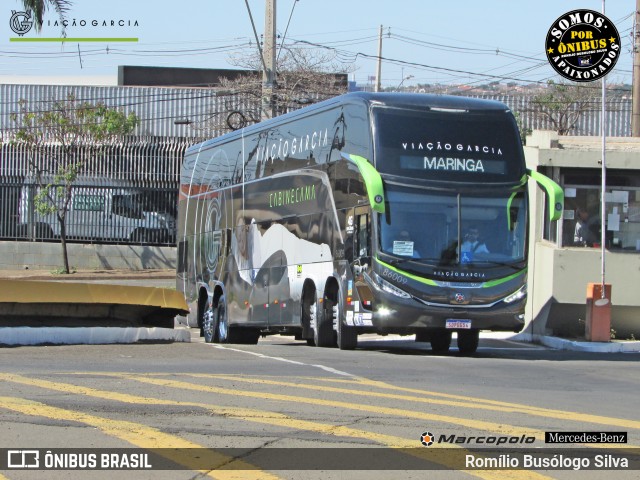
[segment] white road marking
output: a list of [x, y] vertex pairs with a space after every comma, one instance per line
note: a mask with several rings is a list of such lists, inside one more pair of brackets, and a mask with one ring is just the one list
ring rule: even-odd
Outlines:
[[356, 375], [319, 364], [309, 364], [284, 358], [265, 355], [260, 353], [243, 350], [220, 345], [206, 344], [215, 348], [225, 350], [243, 353], [270, 360], [278, 361], [297, 365], [318, 368], [330, 373], [337, 375], [356, 378]]

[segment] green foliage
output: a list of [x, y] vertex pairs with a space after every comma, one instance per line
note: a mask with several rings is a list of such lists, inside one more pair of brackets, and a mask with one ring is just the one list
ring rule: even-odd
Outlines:
[[[21, 99], [18, 103], [18, 113], [12, 113], [11, 118], [17, 128], [12, 142], [26, 146], [32, 153], [40, 153], [48, 159], [44, 164], [38, 164], [35, 155], [30, 164], [41, 188], [35, 199], [36, 210], [43, 215], [54, 213], [62, 213], [63, 218], [70, 199], [71, 186], [81, 172], [90, 173], [92, 163], [100, 160], [105, 148], [124, 135], [131, 133], [138, 124], [138, 119], [134, 112], [127, 114], [119, 110], [108, 107], [102, 102], [94, 103], [78, 101], [74, 94], [69, 94], [66, 99], [53, 101], [41, 111], [31, 111], [26, 101]], [[45, 173], [54, 180], [45, 182], [43, 177]], [[52, 190], [53, 184], [67, 187]], [[59, 146], [59, 150], [51, 149], [52, 145]]]
[[[40, 32], [42, 28], [44, 13], [47, 8], [47, 4], [57, 12], [61, 23], [66, 19], [66, 14], [72, 2], [68, 0], [22, 0], [25, 10], [30, 10], [34, 13], [35, 19], [35, 25], [36, 31]], [[63, 34], [65, 31], [63, 27]]]
[[50, 273], [54, 275], [60, 275], [74, 273], [77, 271], [75, 267], [72, 267], [69, 272], [65, 271], [66, 270], [62, 267], [52, 270]]
[[522, 144], [524, 145], [527, 135], [530, 135], [533, 131], [529, 128], [525, 128], [523, 122], [520, 112], [513, 112], [520, 135]]
[[599, 82], [583, 84], [556, 82], [549, 79], [546, 92], [536, 95], [531, 102], [531, 107], [535, 115], [550, 122], [559, 135], [568, 135], [586, 111], [593, 109], [593, 104], [599, 95]]
[[[72, 185], [80, 173], [90, 175], [93, 167], [103, 161], [106, 149], [134, 130], [138, 123], [138, 118], [133, 112], [127, 113], [107, 106], [101, 102], [94, 103], [78, 100], [72, 93], [62, 100], [57, 99], [45, 104], [33, 108], [24, 100], [18, 101], [16, 110], [10, 117], [16, 128], [11, 143], [24, 146], [29, 153], [29, 164], [32, 174], [39, 186], [38, 192], [34, 198], [35, 210], [42, 216], [56, 214], [61, 226], [61, 232], [65, 231], [64, 224], [71, 199]], [[68, 272], [68, 263], [66, 259], [66, 241], [62, 233], [62, 241], [65, 260], [65, 268]]]

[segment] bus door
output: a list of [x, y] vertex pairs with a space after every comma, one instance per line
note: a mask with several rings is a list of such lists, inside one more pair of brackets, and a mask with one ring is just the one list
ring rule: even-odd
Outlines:
[[358, 265], [363, 267], [365, 264], [371, 266], [371, 220], [370, 222], [371, 213], [369, 207], [359, 207], [352, 209], [347, 222], [353, 222], [352, 226], [348, 226], [348, 232], [353, 231], [352, 244], [352, 258], [349, 259], [352, 265]]
[[[356, 316], [361, 306], [364, 311], [370, 310], [372, 302], [373, 296], [369, 288], [363, 278], [363, 273], [370, 270], [372, 265], [372, 248], [371, 241], [372, 235], [371, 228], [371, 211], [369, 207], [356, 207], [352, 212], [353, 221], [352, 254], [351, 263], [355, 286], [359, 303], [355, 304]], [[348, 291], [346, 295], [351, 296]]]

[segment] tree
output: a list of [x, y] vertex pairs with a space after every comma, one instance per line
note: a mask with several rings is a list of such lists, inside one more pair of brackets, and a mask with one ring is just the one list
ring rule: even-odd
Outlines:
[[[35, 23], [36, 31], [40, 33], [43, 22], [44, 13], [49, 5], [57, 12], [60, 19], [62, 21], [66, 20], [66, 14], [73, 2], [67, 0], [22, 0], [25, 10], [31, 10], [35, 16]], [[64, 26], [63, 31], [64, 33]]]
[[544, 93], [536, 94], [531, 101], [531, 109], [537, 117], [549, 122], [560, 135], [569, 135], [582, 116], [589, 110], [594, 110], [600, 101], [600, 82], [595, 82], [586, 84], [576, 83], [555, 82], [550, 80]]
[[100, 103], [81, 102], [73, 94], [69, 94], [65, 100], [53, 100], [47, 105], [39, 106], [37, 110], [30, 109], [26, 100], [19, 100], [16, 113], [11, 114], [11, 118], [16, 127], [12, 143], [24, 146], [29, 153], [28, 164], [39, 190], [34, 199], [35, 210], [42, 216], [55, 215], [59, 224], [64, 268], [65, 273], [70, 273], [66, 242], [66, 216], [71, 204], [73, 184], [79, 174], [89, 174], [95, 164], [104, 160], [104, 155], [108, 147], [133, 131], [138, 122], [137, 116], [132, 112], [128, 114]]
[[[277, 82], [273, 97], [274, 109], [279, 115], [300, 107], [346, 93], [347, 89], [347, 73], [353, 70], [352, 65], [339, 63], [334, 52], [305, 48], [290, 48], [284, 47], [277, 61]], [[257, 54], [249, 57], [244, 56], [230, 59], [231, 63], [247, 69], [247, 74], [234, 79], [222, 79], [220, 86], [222, 93], [227, 93], [228, 97], [226, 111], [222, 112], [216, 111], [198, 127], [210, 134], [219, 134], [225, 131], [236, 129], [261, 120], [262, 78], [260, 58]]]
[[524, 126], [524, 124], [521, 113], [519, 112], [515, 111], [513, 112], [520, 135], [523, 146], [525, 144], [526, 138], [530, 133], [531, 135], [531, 129]]

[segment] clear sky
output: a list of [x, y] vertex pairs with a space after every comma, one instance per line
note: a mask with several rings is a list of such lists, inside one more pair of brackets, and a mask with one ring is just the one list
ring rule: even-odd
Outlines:
[[[379, 26], [383, 25], [382, 86], [412, 85], [418, 83], [463, 83], [475, 85], [497, 80], [531, 82], [558, 78], [548, 64], [544, 52], [545, 37], [554, 20], [570, 10], [581, 8], [602, 12], [602, 0], [341, 0], [277, 0], [277, 30], [282, 37], [290, 20], [284, 44], [312, 48], [308, 42], [326, 47], [322, 51], [335, 53], [337, 60], [356, 68], [350, 78], [365, 84], [375, 73]], [[245, 57], [255, 51], [255, 40], [245, 0], [193, 0], [186, 2], [166, 0], [76, 0], [68, 13], [67, 37], [138, 37], [138, 42], [46, 42], [24, 43], [9, 40], [18, 36], [9, 27], [12, 10], [23, 11], [22, 1], [4, 0], [0, 15], [0, 67], [0, 82], [9, 83], [18, 76], [111, 76], [114, 83], [118, 65], [141, 65], [209, 68], [239, 68], [230, 63], [232, 57]], [[632, 32], [635, 0], [607, 0], [605, 14], [617, 26], [622, 42], [622, 53], [616, 67], [607, 77], [609, 82], [632, 83]], [[48, 9], [41, 35], [30, 30], [23, 38], [60, 37], [57, 13]], [[248, 0], [259, 36], [264, 30], [265, 0]]]

